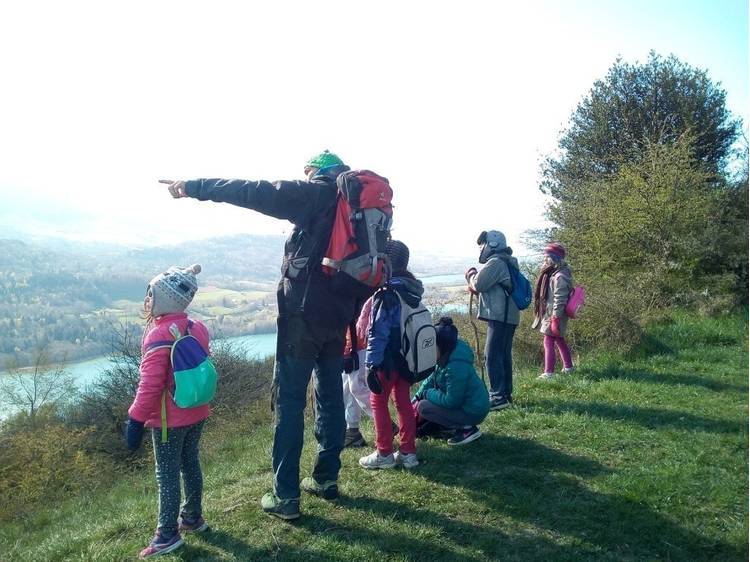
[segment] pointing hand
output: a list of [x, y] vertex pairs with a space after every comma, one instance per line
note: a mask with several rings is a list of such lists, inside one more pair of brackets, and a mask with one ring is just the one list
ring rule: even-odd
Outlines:
[[182, 198], [188, 196], [186, 192], [185, 185], [185, 181], [178, 181], [172, 180], [162, 179], [158, 181], [160, 183], [169, 185], [168, 189], [173, 198]]

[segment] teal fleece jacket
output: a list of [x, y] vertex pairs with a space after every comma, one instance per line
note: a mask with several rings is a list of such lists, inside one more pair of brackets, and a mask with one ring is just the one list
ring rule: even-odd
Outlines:
[[488, 392], [484, 383], [478, 376], [474, 367], [474, 355], [467, 343], [459, 339], [445, 366], [438, 365], [435, 370], [421, 385], [415, 396], [420, 399], [426, 399], [438, 406], [449, 409], [460, 409], [470, 415], [485, 417], [489, 411], [489, 399]]

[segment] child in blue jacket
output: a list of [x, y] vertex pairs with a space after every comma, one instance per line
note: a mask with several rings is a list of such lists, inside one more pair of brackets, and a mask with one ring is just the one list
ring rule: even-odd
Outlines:
[[[401, 309], [401, 299], [410, 306], [419, 305], [424, 290], [421, 282], [408, 270], [409, 249], [403, 242], [392, 240], [387, 243], [386, 252], [390, 258], [392, 269], [392, 276], [385, 288], [376, 293], [373, 299], [372, 315], [369, 332], [366, 359], [368, 385], [372, 392], [370, 397], [375, 428], [376, 451], [359, 459], [359, 464], [365, 469], [386, 469], [400, 465], [406, 468], [413, 468], [419, 464], [416, 453], [416, 423], [410, 397], [410, 382], [400, 373], [408, 373], [405, 359], [400, 351], [401, 331], [400, 327]], [[389, 394], [395, 403], [399, 422], [399, 450], [394, 455], [392, 426], [388, 408]]]

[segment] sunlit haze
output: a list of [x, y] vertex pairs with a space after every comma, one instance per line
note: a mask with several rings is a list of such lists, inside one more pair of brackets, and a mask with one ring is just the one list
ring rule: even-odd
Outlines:
[[474, 254], [477, 232], [491, 228], [503, 230], [519, 255], [529, 251], [519, 241], [524, 230], [543, 225], [544, 196], [538, 190], [539, 162], [552, 150], [574, 107], [620, 55], [627, 62], [645, 61], [651, 49], [704, 70], [727, 91], [728, 109], [746, 121], [748, 104], [748, 14], [746, 1], [598, 1], [526, 2], [174, 2], [9, 2], [0, 7], [0, 66], [3, 83], [0, 108], [0, 238], [18, 232], [146, 245], [236, 233], [285, 233], [290, 224], [226, 205], [171, 199], [158, 178], [234, 177], [271, 180], [301, 178], [305, 160], [325, 148], [335, 151], [353, 168], [369, 168], [391, 179], [396, 207], [394, 235], [414, 248], [449, 254]]

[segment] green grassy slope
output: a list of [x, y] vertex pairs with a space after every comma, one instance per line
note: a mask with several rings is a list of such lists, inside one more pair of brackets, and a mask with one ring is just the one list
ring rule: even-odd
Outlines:
[[[469, 446], [452, 448], [439, 441], [418, 442], [419, 468], [368, 473], [357, 466], [358, 457], [370, 449], [344, 451], [340, 487], [344, 497], [333, 503], [304, 495], [301, 521], [289, 525], [262, 514], [258, 500], [270, 487], [271, 428], [266, 403], [237, 420], [215, 421], [204, 438], [205, 514], [214, 529], [210, 534], [187, 537], [187, 547], [161, 560], [341, 560], [463, 560], [747, 560], [748, 379], [746, 315], [716, 320], [693, 320], [678, 314], [673, 322], [650, 329], [648, 339], [638, 351], [624, 357], [601, 353], [584, 358], [576, 374], [548, 382], [536, 381], [537, 371], [516, 374], [513, 409], [491, 413], [482, 427], [483, 437]], [[0, 531], [2, 560], [132, 560], [151, 537], [156, 517], [156, 492], [151, 469], [127, 475], [108, 492], [50, 508], [27, 523], [8, 525]], [[303, 475], [308, 473], [314, 456], [314, 438], [308, 433], [303, 458]], [[364, 433], [371, 441], [371, 425], [364, 425]]]

